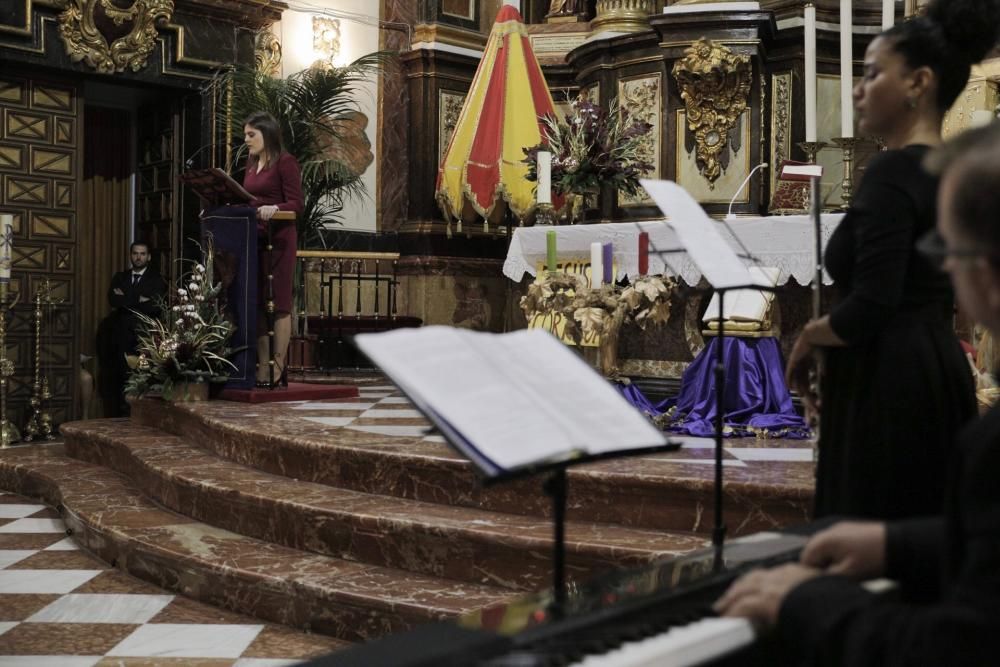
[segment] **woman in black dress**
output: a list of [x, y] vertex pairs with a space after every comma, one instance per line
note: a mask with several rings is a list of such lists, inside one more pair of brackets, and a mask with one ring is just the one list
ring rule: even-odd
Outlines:
[[953, 295], [947, 276], [934, 270], [915, 248], [916, 239], [934, 227], [937, 181], [920, 166], [929, 148], [940, 144], [943, 117], [968, 82], [971, 64], [980, 61], [996, 42], [997, 8], [993, 0], [932, 1], [925, 15], [899, 24], [878, 36], [866, 50], [863, 79], [854, 87], [854, 101], [862, 133], [883, 138], [888, 149], [871, 160], [850, 209], [828, 243], [825, 262], [841, 297], [828, 315], [807, 324], [788, 357], [788, 384], [808, 397], [808, 370], [817, 349], [823, 353], [822, 404], [815, 510], [817, 516], [836, 514], [888, 519], [940, 512], [952, 439], [961, 426], [975, 415], [974, 387], [970, 369], [953, 332]]

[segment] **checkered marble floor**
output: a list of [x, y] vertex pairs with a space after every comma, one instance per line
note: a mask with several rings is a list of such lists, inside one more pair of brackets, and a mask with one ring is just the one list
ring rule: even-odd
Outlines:
[[0, 667], [69, 667], [110, 666], [135, 667], [157, 665], [212, 667], [274, 667], [297, 664], [309, 658], [329, 653], [347, 645], [342, 641], [263, 622], [174, 595], [111, 568], [89, 554], [78, 549], [55, 510], [22, 497], [0, 492]]
[[[302, 419], [309, 422], [386, 436], [419, 437], [428, 442], [445, 442], [440, 435], [427, 435], [431, 426], [422, 415], [396, 387], [391, 385], [361, 386], [358, 401], [288, 402], [291, 410], [304, 413]], [[814, 452], [811, 442], [789, 440], [773, 441], [750, 438], [725, 440], [724, 465], [728, 467], [746, 467], [754, 464], [771, 462], [794, 463], [813, 463]], [[685, 436], [671, 436], [682, 445], [681, 450], [667, 455], [658, 455], [657, 460], [679, 464], [714, 465], [714, 439]], [[337, 412], [337, 416], [322, 416], [323, 411]], [[768, 443], [782, 445], [772, 447]]]

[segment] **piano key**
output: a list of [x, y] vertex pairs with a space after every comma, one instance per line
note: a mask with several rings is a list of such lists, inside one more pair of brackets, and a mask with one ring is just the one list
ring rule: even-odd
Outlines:
[[744, 619], [710, 617], [690, 624], [673, 628], [664, 633], [636, 642], [624, 644], [620, 648], [602, 655], [593, 655], [573, 664], [579, 667], [691, 667], [720, 657], [752, 643], [756, 637], [752, 625]]

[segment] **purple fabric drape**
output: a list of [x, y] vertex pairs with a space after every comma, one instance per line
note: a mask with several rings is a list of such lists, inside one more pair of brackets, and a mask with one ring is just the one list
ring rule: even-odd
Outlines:
[[[796, 413], [784, 379], [783, 364], [777, 340], [773, 338], [725, 338], [723, 350], [725, 375], [724, 420], [726, 437], [764, 436], [803, 439], [810, 437], [810, 432], [803, 419]], [[624, 396], [640, 410], [653, 416], [668, 412], [667, 430], [697, 436], [713, 436], [716, 408], [714, 366], [720, 341], [713, 337], [684, 373], [679, 396], [654, 405], [633, 385], [619, 387]]]

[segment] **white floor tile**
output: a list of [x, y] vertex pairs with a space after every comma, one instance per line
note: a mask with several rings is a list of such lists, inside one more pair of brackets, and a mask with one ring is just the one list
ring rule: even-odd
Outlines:
[[[6, 632], [20, 623], [17, 622], [0, 622], [0, 636]], [[0, 657], [0, 661], [2, 661], [2, 657]]]
[[355, 421], [356, 417], [304, 417], [303, 420], [328, 426], [342, 427], [350, 424]]
[[446, 444], [447, 443], [446, 439], [442, 436], [438, 435], [428, 436], [423, 438], [423, 441], [428, 442], [439, 443]]
[[80, 656], [58, 655], [34, 655], [32, 656], [0, 656], [0, 667], [92, 667], [100, 662], [104, 658], [100, 656]]
[[391, 392], [396, 390], [396, 387], [393, 385], [365, 385], [359, 387], [359, 392], [369, 392], [380, 391]]
[[66, 529], [64, 522], [60, 519], [42, 518], [21, 518], [4, 525], [0, 527], [0, 533], [63, 533]]
[[726, 448], [729, 453], [744, 461], [767, 462], [813, 462], [813, 451], [811, 447], [802, 448]]
[[[694, 464], [712, 466], [715, 464], [714, 458], [696, 459], [666, 458], [658, 459], [646, 459], [659, 463], [682, 464]], [[723, 462], [724, 467], [747, 467], [745, 463], [737, 459], [725, 458]]]
[[71, 594], [65, 595], [43, 608], [26, 620], [30, 622], [73, 623], [146, 623], [158, 613], [175, 598], [171, 595], [123, 594]]
[[101, 570], [28, 570], [6, 569], [0, 571], [0, 593], [35, 594], [66, 594], [77, 588], [102, 572]]
[[416, 426], [402, 425], [398, 426], [388, 425], [374, 425], [370, 426], [362, 425], [352, 425], [345, 428], [373, 434], [402, 437], [417, 437], [424, 436], [427, 431], [427, 426]]
[[382, 399], [390, 396], [390, 393], [380, 392], [359, 392], [359, 398], [364, 399]]
[[360, 414], [361, 418], [390, 418], [402, 419], [423, 418], [423, 414], [417, 410], [397, 409], [373, 409]]
[[29, 516], [41, 510], [46, 509], [46, 505], [32, 504], [0, 504], [0, 519], [17, 519]]
[[79, 550], [79, 547], [73, 539], [69, 537], [67, 537], [45, 548], [44, 551], [62, 551]]
[[391, 396], [382, 399], [379, 403], [380, 405], [391, 404], [409, 404], [410, 400], [405, 397], [395, 397]]
[[0, 550], [0, 569], [4, 569], [38, 552], [37, 550]]
[[160, 624], [147, 624], [138, 628], [106, 654], [109, 656], [128, 657], [186, 657], [209, 658], [238, 658], [256, 637], [264, 626], [260, 625]]
[[369, 402], [361, 403], [355, 403], [345, 402], [341, 403], [333, 402], [305, 402], [290, 409], [297, 410], [308, 410], [312, 411], [333, 410], [355, 411], [362, 412], [373, 407], [374, 403]]

